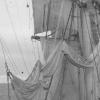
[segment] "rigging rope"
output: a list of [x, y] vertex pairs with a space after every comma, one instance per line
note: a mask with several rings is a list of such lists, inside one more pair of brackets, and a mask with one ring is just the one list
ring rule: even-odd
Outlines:
[[65, 28], [64, 32], [63, 33], [63, 40], [65, 35], [65, 34], [67, 30], [69, 21], [71, 16], [73, 5], [70, 10], [70, 11], [67, 22]]
[[7, 0], [4, 0], [5, 6], [8, 14], [8, 18], [9, 17], [12, 28], [13, 31], [16, 39], [17, 43], [21, 56], [23, 60], [23, 62], [26, 68], [26, 72], [29, 74], [28, 68], [25, 61], [24, 56], [22, 51], [21, 46], [17, 37], [17, 35], [14, 27], [13, 22], [10, 15], [7, 3]]
[[73, 27], [74, 15], [74, 10], [75, 6], [74, 8], [74, 3], [72, 3], [72, 7], [71, 16], [71, 22], [69, 31], [69, 35], [68, 39], [69, 39], [71, 35], [71, 31]]

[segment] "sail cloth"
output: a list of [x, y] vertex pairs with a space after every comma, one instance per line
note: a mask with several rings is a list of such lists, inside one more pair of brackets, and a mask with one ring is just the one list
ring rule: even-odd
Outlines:
[[52, 52], [53, 51], [55, 50], [55, 46], [58, 44], [60, 44], [58, 43], [62, 41], [58, 40], [55, 40], [51, 38], [49, 40], [44, 38], [45, 37], [40, 37], [40, 41], [42, 48], [43, 54], [46, 61]]
[[27, 79], [25, 80], [30, 83], [35, 83], [36, 81], [36, 84], [39, 79], [40, 74], [40, 70], [41, 70], [43, 65], [41, 64], [40, 60], [38, 60], [35, 65], [31, 73]]
[[11, 84], [12, 86], [17, 99], [20, 100], [35, 100], [31, 98], [35, 98], [37, 100], [38, 100], [38, 99], [40, 95], [39, 91], [40, 93], [40, 90], [42, 94], [43, 93], [42, 89], [43, 89], [39, 81], [40, 74], [41, 64], [39, 60], [38, 60], [35, 65], [32, 72], [31, 73], [28, 78], [24, 81], [20, 79], [12, 74]]
[[[62, 32], [65, 28], [67, 22], [71, 7], [71, 2], [68, 0], [32, 0], [33, 10], [34, 24], [35, 28], [35, 32], [36, 34], [38, 33], [42, 33], [42, 32], [50, 30], [51, 31], [56, 31], [56, 30], [58, 26], [58, 30], [57, 34], [61, 33], [60, 34], [60, 36]], [[63, 8], [62, 9], [62, 4], [63, 4]], [[64, 3], [62, 3], [63, 1]], [[59, 17], [60, 15], [60, 19]]]
[[[78, 78], [77, 67], [73, 67], [71, 63], [67, 59], [64, 55], [64, 52], [62, 52], [64, 47], [67, 47], [65, 52], [68, 54], [69, 54], [68, 45], [64, 42], [62, 40], [55, 45], [55, 49], [51, 52], [46, 62], [46, 64], [42, 65], [41, 64], [38, 60], [34, 70], [30, 75], [26, 81], [24, 81], [20, 79], [13, 75], [12, 76], [11, 82], [17, 98], [19, 100], [67, 100], [78, 100], [79, 96]], [[76, 62], [73, 60], [72, 58], [73, 62]], [[34, 72], [36, 73], [34, 76]], [[85, 65], [84, 67], [86, 67]], [[49, 42], [49, 39], [48, 40]]]
[[[57, 70], [57, 66], [60, 64], [56, 63], [56, 61], [60, 63], [62, 63], [58, 61], [60, 60], [56, 58], [60, 57], [60, 53], [55, 51], [59, 50], [58, 49], [60, 45], [59, 46], [58, 44], [56, 50], [52, 53], [53, 55], [52, 57], [51, 55], [47, 62], [49, 63], [45, 65], [44, 65], [43, 69], [40, 71], [39, 71], [41, 67], [41, 65], [39, 61], [37, 63], [35, 67], [34, 66], [35, 70], [37, 68], [36, 72], [35, 73], [36, 73], [34, 76], [34, 71], [33, 70], [31, 74], [26, 81], [23, 81], [18, 78], [17, 77], [13, 75], [12, 78], [11, 82], [17, 98], [19, 99], [17, 100], [39, 100], [41, 98], [41, 100], [44, 100], [46, 90], [43, 88], [48, 88], [48, 85], [50, 80], [49, 80], [50, 78], [49, 73], [53, 74], [55, 74], [53, 73]], [[47, 70], [44, 70], [45, 67]], [[36, 78], [35, 77], [37, 76], [40, 76]], [[50, 69], [53, 68], [53, 70]], [[31, 81], [29, 80], [32, 79]], [[47, 71], [48, 73], [46, 73]], [[38, 72], [38, 75], [37, 74]], [[40, 96], [41, 94], [41, 97]]]

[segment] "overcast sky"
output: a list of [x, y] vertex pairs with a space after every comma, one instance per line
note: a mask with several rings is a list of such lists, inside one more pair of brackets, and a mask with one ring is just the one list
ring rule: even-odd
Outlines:
[[[21, 76], [29, 75], [27, 73], [31, 71], [34, 64], [34, 60], [37, 59], [36, 56], [37, 48], [36, 50], [37, 45], [39, 46], [39, 44], [33, 46], [30, 38], [34, 31], [33, 25], [32, 14], [31, 0], [5, 0], [0, 0], [0, 39], [1, 39], [3, 44], [5, 48], [8, 48], [11, 55], [17, 66], [17, 68], [12, 66], [10, 62], [9, 67], [13, 73], [17, 74], [23, 72], [25, 73]], [[0, 44], [0, 76], [4, 76], [5, 75], [4, 60], [2, 50]], [[26, 68], [23, 60], [23, 56], [25, 61], [25, 62], [27, 66], [28, 71], [26, 71]], [[27, 1], [30, 5], [30, 10], [26, 7], [27, 3]], [[8, 51], [6, 49], [6, 55], [9, 55]], [[9, 63], [9, 59], [7, 57], [7, 59]], [[19, 46], [17, 45], [20, 44]], [[21, 51], [20, 49], [21, 47]], [[18, 71], [19, 69], [19, 73]]]

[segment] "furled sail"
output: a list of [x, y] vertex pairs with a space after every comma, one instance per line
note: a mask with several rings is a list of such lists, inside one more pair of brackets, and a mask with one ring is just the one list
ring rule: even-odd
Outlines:
[[35, 31], [36, 35], [38, 33], [42, 33], [40, 32], [51, 30], [52, 32], [56, 31], [56, 30], [58, 26], [58, 33], [60, 33], [60, 34], [64, 31], [68, 18], [71, 7], [71, 2], [68, 0], [32, 0], [33, 8], [34, 23], [35, 29]]

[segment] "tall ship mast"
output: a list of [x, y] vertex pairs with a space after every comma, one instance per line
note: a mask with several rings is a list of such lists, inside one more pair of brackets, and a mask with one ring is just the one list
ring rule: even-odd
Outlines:
[[[99, 40], [100, 33], [99, 29], [100, 5], [100, 1], [98, 0], [32, 0], [33, 13], [34, 25], [35, 32], [33, 36], [30, 38], [33, 40], [40, 41], [42, 48], [43, 57], [46, 63], [42, 64], [40, 60], [37, 60], [37, 61], [33, 69], [28, 78], [24, 81], [15, 76], [9, 69], [7, 65], [6, 63], [7, 71], [7, 75], [8, 77], [11, 81], [11, 86], [12, 86], [17, 99], [20, 100], [100, 100], [100, 85], [99, 64], [100, 58], [99, 54], [100, 50], [100, 38]], [[41, 36], [41, 32], [45, 32], [45, 36]], [[50, 34], [47, 33], [50, 32]]]

